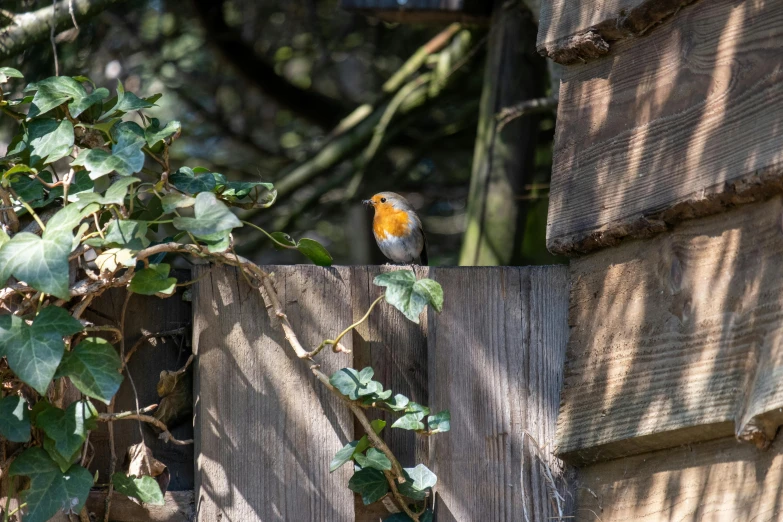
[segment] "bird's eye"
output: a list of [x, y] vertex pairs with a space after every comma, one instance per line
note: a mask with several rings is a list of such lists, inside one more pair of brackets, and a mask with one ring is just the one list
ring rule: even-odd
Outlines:
[[380, 199], [381, 203], [385, 203], [386, 202], [386, 198], [382, 198]]

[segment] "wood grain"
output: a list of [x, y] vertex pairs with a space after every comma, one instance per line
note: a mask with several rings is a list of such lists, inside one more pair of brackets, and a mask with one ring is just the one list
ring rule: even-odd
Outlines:
[[[248, 521], [346, 521], [354, 518], [354, 496], [346, 486], [351, 474], [347, 466], [331, 474], [327, 466], [338, 449], [353, 439], [353, 421], [347, 408], [314, 379], [307, 363], [298, 360], [269, 316], [259, 293], [248, 286], [234, 268], [217, 267], [194, 287], [194, 348], [197, 352], [196, 383], [196, 475], [197, 519], [211, 522], [219, 519]], [[334, 336], [346, 325], [351, 324], [350, 273], [349, 269], [322, 269], [312, 266], [268, 267], [275, 275], [278, 293], [303, 346], [316, 347], [325, 335]], [[328, 374], [351, 364], [350, 354], [330, 354], [320, 360], [322, 371]], [[352, 342], [349, 337], [344, 342], [350, 350]]]
[[[114, 491], [111, 506], [111, 522], [193, 522], [195, 510], [193, 490], [185, 491], [167, 492], [164, 496], [164, 506], [139, 505], [126, 496]], [[105, 503], [106, 493], [102, 491], [91, 491], [86, 504], [88, 512], [94, 515], [94, 520], [103, 520], [105, 509]], [[63, 514], [59, 514], [49, 522], [71, 522], [79, 517], [70, 518]]]
[[727, 208], [782, 192], [783, 138], [783, 57], [778, 46], [783, 34], [783, 3], [712, 0], [683, 9], [662, 27], [643, 38], [631, 38], [616, 43], [612, 56], [589, 63], [566, 68], [561, 87], [546, 244], [553, 253], [577, 253], [615, 244], [624, 237], [644, 237], [661, 232], [683, 219], [720, 212]]
[[601, 463], [580, 470], [577, 484], [578, 498], [577, 521], [625, 522], [630, 521], [705, 521], [713, 522], [774, 521], [783, 519], [783, 499], [780, 494], [783, 481], [783, 440], [777, 439], [768, 451], [760, 451], [753, 446], [739, 443], [731, 437], [717, 440]]
[[[448, 408], [451, 412], [453, 430], [445, 436], [431, 437], [431, 467], [438, 476], [436, 515], [438, 521], [492, 520], [496, 521], [545, 520], [559, 514], [553, 507], [553, 495], [546, 485], [545, 468], [550, 468], [562, 495], [566, 497], [561, 464], [555, 459], [541, 459], [526, 431], [535, 439], [535, 444], [551, 450], [559, 399], [567, 331], [567, 275], [565, 266], [537, 268], [431, 268], [431, 275], [444, 287], [445, 303], [442, 314], [429, 313], [430, 407], [435, 411]], [[563, 506], [564, 515], [569, 515], [567, 506]]]
[[763, 447], [769, 444], [783, 420], [780, 413], [783, 401], [783, 266], [779, 261], [783, 251], [783, 204], [780, 196], [766, 202], [750, 205], [724, 214], [685, 222], [671, 232], [648, 241], [636, 241], [571, 262], [570, 332], [562, 404], [558, 421], [557, 454], [570, 461], [584, 463], [733, 435]]
[[[133, 378], [141, 407], [161, 403], [156, 387], [162, 370], [178, 370], [185, 364], [191, 353], [190, 337], [186, 334], [175, 338], [158, 339], [142, 344], [132, 357], [127, 370]], [[121, 469], [127, 448], [140, 442], [143, 433], [145, 443], [152, 451], [155, 457], [167, 465], [170, 475], [169, 491], [194, 490], [194, 454], [193, 445], [182, 446], [163, 442], [149, 426], [133, 421], [116, 421], [114, 425], [116, 450], [118, 455], [117, 470]], [[143, 335], [190, 327], [192, 314], [191, 303], [182, 299], [184, 288], [180, 288], [175, 295], [166, 299], [150, 296], [134, 295], [129, 302], [126, 317], [125, 344], [128, 351]], [[126, 294], [124, 289], [111, 289], [92, 303], [83, 317], [97, 324], [119, 327], [122, 309]], [[98, 429], [90, 433], [90, 440], [96, 451], [89, 470], [105, 478], [109, 476], [110, 451], [107, 424], [100, 423]], [[136, 409], [136, 396], [127, 375], [115, 397], [115, 412], [128, 411]], [[185, 422], [170, 429], [175, 438], [184, 440], [193, 438], [193, 427], [191, 422]], [[173, 274], [181, 281], [189, 280], [190, 271], [178, 271]], [[105, 411], [105, 406], [95, 403], [100, 411]]]
[[645, 35], [658, 25], [677, 14], [680, 9], [697, 0], [607, 0], [599, 2], [564, 0], [552, 0], [541, 5], [537, 44], [540, 53], [561, 64], [583, 63], [609, 53], [611, 44], [623, 39], [637, 37]]

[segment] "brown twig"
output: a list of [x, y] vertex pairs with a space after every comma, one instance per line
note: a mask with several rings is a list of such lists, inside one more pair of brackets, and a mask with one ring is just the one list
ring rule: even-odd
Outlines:
[[523, 101], [513, 106], [504, 108], [496, 115], [497, 125], [497, 132], [500, 132], [507, 124], [516, 119], [527, 115], [534, 114], [556, 110], [558, 106], [558, 99], [553, 97], [548, 98], [539, 98]]
[[[183, 440], [176, 439], [170, 432], [166, 424], [154, 417], [146, 414], [129, 411], [115, 414], [100, 414], [97, 421], [109, 423], [110, 430], [113, 422], [119, 420], [136, 420], [154, 425], [160, 429], [162, 433], [158, 437], [165, 442], [170, 442], [177, 445], [189, 445], [194, 443], [193, 439]], [[142, 410], [138, 411], [151, 411], [152, 405]], [[151, 469], [149, 463], [147, 463], [148, 469]]]
[[134, 353], [142, 346], [151, 339], [154, 339], [166, 337], [172, 337], [180, 335], [184, 335], [187, 331], [187, 327], [181, 327], [176, 329], [146, 335], [139, 339], [131, 348], [125, 356], [125, 364], [127, 364]]

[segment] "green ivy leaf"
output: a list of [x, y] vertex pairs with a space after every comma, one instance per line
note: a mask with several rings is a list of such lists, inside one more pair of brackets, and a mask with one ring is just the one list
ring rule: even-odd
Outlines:
[[74, 104], [78, 104], [83, 98], [87, 97], [87, 93], [83, 86], [71, 77], [63, 76], [57, 77], [50, 77], [39, 82], [28, 85], [24, 92], [30, 92], [35, 91], [31, 106], [27, 114], [28, 118], [34, 118], [47, 112], [67, 102], [71, 102], [69, 105], [69, 110]]
[[400, 417], [392, 424], [392, 428], [396, 428], [408, 430], [423, 430], [425, 427], [421, 421], [425, 415], [421, 412], [414, 413], [407, 413]]
[[20, 232], [0, 248], [0, 281], [5, 281], [12, 275], [21, 281], [25, 282], [40, 291], [66, 300], [70, 299], [68, 280], [69, 271], [68, 264], [68, 257], [73, 247], [73, 237], [72, 233], [50, 234], [45, 233], [43, 238], [30, 233]]
[[105, 238], [105, 244], [115, 246], [120, 246], [135, 251], [139, 251], [149, 246], [150, 240], [146, 237], [148, 230], [147, 222], [127, 219], [129, 220], [114, 220], [109, 223]]
[[9, 67], [0, 67], [0, 83], [6, 83], [9, 78], [23, 78], [22, 73], [16, 69]]
[[126, 92], [122, 83], [120, 80], [118, 80], [116, 100], [112, 107], [99, 117], [99, 121], [109, 116], [116, 115], [116, 113], [123, 113], [153, 107], [154, 103], [137, 97], [136, 95], [131, 92]]
[[[42, 236], [45, 239], [54, 241], [63, 236], [72, 237], [72, 232], [75, 227], [80, 224], [83, 219], [100, 209], [99, 205], [95, 204], [90, 204], [80, 209], [78, 205], [70, 205], [66, 206], [60, 210], [51, 218], [47, 224], [46, 230]], [[0, 250], [0, 258], [2, 258], [2, 250]]]
[[111, 480], [116, 490], [124, 495], [135, 498], [146, 504], [153, 505], [164, 505], [164, 496], [157, 481], [152, 476], [141, 476], [143, 477], [129, 476], [118, 472], [112, 475]]
[[423, 464], [419, 464], [414, 468], [404, 468], [410, 478], [413, 482], [414, 489], [421, 491], [434, 487], [437, 482], [437, 476]]
[[57, 370], [55, 377], [68, 376], [78, 390], [88, 396], [108, 404], [119, 388], [123, 380], [121, 373], [122, 361], [113, 346], [107, 340], [97, 337], [88, 337], [83, 340], [74, 348], [65, 354]]
[[50, 457], [59, 467], [61, 471], [68, 470], [71, 466], [77, 462], [81, 455], [81, 448], [74, 451], [74, 453], [68, 456], [64, 456], [59, 453], [56, 448], [56, 441], [44, 433], [43, 447]]
[[74, 143], [74, 128], [71, 122], [67, 120], [58, 121], [53, 119], [35, 119], [28, 124], [28, 141], [31, 165], [48, 164], [56, 161], [68, 155], [72, 150]]
[[361, 373], [352, 368], [344, 368], [334, 373], [328, 381], [343, 394], [352, 400], [356, 400], [360, 397], [374, 392], [378, 383], [372, 380], [372, 368], [365, 368]]
[[0, 399], [0, 436], [12, 442], [24, 443], [29, 441], [31, 437], [30, 431], [31, 427], [30, 418], [30, 414], [27, 403], [22, 397], [11, 395], [4, 398]]
[[[17, 194], [20, 199], [28, 203], [34, 208], [38, 207], [44, 203], [44, 189], [42, 184], [37, 180], [25, 176], [21, 176], [11, 182], [11, 187]], [[19, 208], [21, 212], [27, 212], [20, 204]]]
[[152, 148], [158, 143], [175, 134], [181, 132], [181, 125], [179, 121], [172, 121], [162, 128], [161, 129], [159, 120], [153, 118], [150, 125], [145, 130], [145, 139], [149, 147]]
[[431, 432], [446, 432], [450, 431], [450, 410], [444, 410], [428, 417], [427, 422], [428, 427]]
[[54, 441], [54, 450], [62, 458], [69, 459], [79, 450], [86, 439], [88, 431], [96, 429], [98, 413], [94, 406], [88, 401], [78, 401], [69, 405], [65, 411], [50, 405], [36, 416], [36, 426], [40, 428]]
[[78, 465], [71, 466], [64, 474], [59, 468], [56, 463], [52, 461], [44, 450], [38, 447], [33, 447], [26, 450], [14, 460], [9, 469], [9, 476], [28, 476], [31, 482], [29, 489], [22, 493], [22, 498], [27, 504], [27, 509], [24, 517], [25, 522], [45, 522], [50, 519], [62, 509], [69, 513], [78, 514], [84, 506], [91, 487], [93, 483], [93, 477], [89, 471]]
[[333, 259], [329, 253], [321, 244], [314, 240], [305, 238], [300, 240], [296, 246], [300, 253], [304, 254], [307, 257], [315, 264], [319, 266], [331, 266]]
[[76, 118], [77, 117], [98, 103], [109, 97], [110, 93], [107, 88], [97, 88], [91, 93], [78, 99], [75, 99], [69, 106], [69, 111], [72, 117]]
[[164, 213], [170, 213], [179, 208], [185, 208], [193, 206], [195, 203], [195, 198], [179, 193], [173, 192], [162, 197], [161, 202]]
[[96, 179], [115, 171], [122, 176], [129, 176], [138, 172], [143, 168], [145, 157], [142, 149], [145, 144], [143, 130], [136, 124], [132, 122], [122, 122], [113, 127], [112, 132], [116, 142], [112, 146], [112, 154], [100, 149], [86, 149], [70, 164], [78, 166], [84, 166], [90, 173], [91, 179]]
[[[337, 452], [330, 463], [329, 470], [331, 474], [352, 459], [359, 441], [352, 441]], [[1, 415], [0, 419], [2, 419]]]
[[[370, 446], [369, 439], [367, 435], [363, 435], [360, 440], [354, 452], [354, 455], [362, 453], [367, 450]], [[371, 425], [375, 433], [378, 434], [383, 430], [387, 423], [382, 420], [379, 419], [371, 421]]]
[[209, 252], [213, 253], [224, 252], [230, 247], [230, 229], [205, 236], [196, 235], [195, 237], [206, 245]]
[[140, 179], [135, 177], [126, 177], [118, 180], [109, 187], [103, 196], [98, 193], [92, 193], [84, 194], [79, 197], [79, 207], [83, 208], [91, 203], [97, 203], [106, 206], [114, 204], [119, 205], [124, 205], [128, 190], [131, 185], [140, 181]]
[[20, 178], [19, 174], [26, 173], [31, 173], [36, 174], [39, 172], [37, 170], [21, 163], [12, 167], [3, 173], [3, 186], [8, 186], [5, 184], [9, 181], [11, 182], [16, 181]]
[[173, 219], [173, 223], [176, 228], [180, 230], [185, 230], [199, 236], [208, 236], [223, 231], [243, 226], [240, 220], [230, 211], [226, 205], [217, 199], [215, 195], [209, 192], [201, 192], [196, 197], [194, 208], [195, 217], [177, 217]]
[[426, 416], [430, 414], [430, 409], [426, 406], [417, 403], [412, 401], [410, 401], [407, 406], [405, 410], [408, 413], [421, 413]]
[[188, 167], [182, 167], [168, 178], [170, 183], [174, 185], [177, 189], [185, 193], [193, 195], [203, 192], [212, 192], [217, 186], [215, 178], [209, 171], [203, 172], [203, 169], [192, 169]]
[[[80, 170], [75, 172], [70, 185], [68, 198], [69, 202], [79, 201], [82, 195], [92, 194], [94, 187], [94, 182], [90, 179], [88, 171]], [[58, 186], [49, 190], [48, 196], [44, 202], [44, 206], [57, 198], [62, 198], [64, 194], [63, 186]], [[50, 176], [44, 177], [49, 171], [44, 171], [41, 176], [48, 181], [52, 180]]]
[[103, 251], [96, 259], [96, 264], [101, 272], [114, 272], [120, 267], [131, 267], [136, 265], [134, 254], [131, 250], [125, 249], [111, 248]]
[[370, 468], [365, 468], [354, 473], [349, 482], [349, 489], [361, 495], [364, 504], [369, 505], [383, 498], [389, 491], [389, 485], [384, 475], [381, 471]]
[[366, 455], [358, 454], [354, 457], [357, 463], [363, 468], [370, 468], [382, 471], [385, 470], [391, 470], [391, 461], [380, 451], [374, 448], [368, 448]]
[[12, 370], [24, 381], [43, 395], [52, 379], [63, 355], [64, 349], [63, 336], [72, 335], [83, 329], [82, 325], [70, 316], [64, 308], [50, 306], [41, 311], [30, 326], [20, 317], [13, 315], [0, 316], [0, 357], [5, 355]]
[[391, 401], [387, 400], [386, 403], [387, 406], [394, 411], [401, 411], [405, 410], [410, 401], [405, 395], [397, 394]]
[[374, 284], [378, 286], [386, 287], [385, 297], [387, 302], [399, 310], [410, 320], [418, 324], [420, 314], [428, 304], [432, 305], [439, 313], [442, 309], [443, 299], [442, 289], [437, 282], [427, 279], [417, 281], [414, 273], [408, 269], [381, 274], [375, 277]]
[[174, 293], [177, 282], [176, 278], [169, 277], [170, 264], [161, 263], [156, 265], [150, 264], [149, 268], [144, 269], [135, 273], [129, 286], [130, 291], [143, 295], [152, 295], [161, 294], [170, 295]]

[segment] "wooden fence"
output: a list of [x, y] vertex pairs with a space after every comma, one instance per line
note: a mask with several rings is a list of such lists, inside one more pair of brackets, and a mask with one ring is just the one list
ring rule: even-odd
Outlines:
[[[417, 276], [433, 278], [443, 286], [446, 301], [441, 315], [430, 311], [419, 326], [388, 305], [380, 308], [344, 343], [353, 354], [323, 353], [317, 360], [327, 375], [342, 367], [372, 365], [384, 386], [434, 408], [452, 410], [451, 432], [426, 438], [402, 430], [384, 429], [385, 438], [405, 466], [423, 462], [439, 476], [435, 504], [437, 521], [502, 520], [546, 521], [558, 514], [551, 478], [565, 499], [564, 470], [558, 461], [547, 457], [552, 446], [566, 339], [567, 292], [566, 267], [536, 268], [418, 268]], [[196, 392], [196, 504], [198, 520], [328, 521], [379, 520], [390, 513], [381, 504], [366, 509], [346, 487], [351, 473], [347, 466], [329, 475], [328, 463], [340, 447], [362, 435], [345, 406], [313, 378], [308, 365], [297, 359], [268, 313], [259, 292], [246, 285], [235, 268], [215, 268], [194, 289], [194, 349], [197, 353]], [[305, 346], [316, 346], [361, 316], [382, 290], [371, 283], [375, 275], [391, 267], [278, 267], [266, 267], [275, 274], [276, 286], [288, 316]]]

